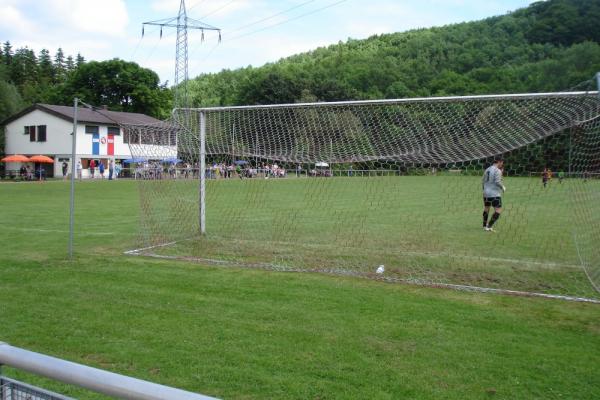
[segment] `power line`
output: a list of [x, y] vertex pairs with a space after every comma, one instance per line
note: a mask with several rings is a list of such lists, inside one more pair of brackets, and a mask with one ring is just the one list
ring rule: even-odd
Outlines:
[[[174, 89], [175, 105], [179, 107], [185, 107], [189, 105], [189, 99], [187, 93], [188, 69], [188, 31], [193, 30], [197, 30], [201, 32], [203, 41], [205, 31], [217, 31], [219, 34], [219, 42], [221, 38], [220, 29], [195, 19], [188, 17], [185, 4], [185, 0], [180, 0], [179, 12], [177, 16], [164, 19], [150, 21], [142, 23], [142, 30], [146, 26], [159, 26], [162, 39], [163, 28], [167, 27], [172, 28], [176, 28], [177, 35], [176, 48]], [[221, 9], [236, 0], [232, 0], [219, 9]]]
[[[316, 1], [317, 0], [309, 0], [289, 8], [247, 24], [231, 30], [227, 30], [228, 33], [236, 32], [269, 20], [281, 15], [282, 15]], [[297, 17], [292, 18], [277, 24], [272, 25], [261, 29], [262, 30], [290, 21], [294, 19], [300, 18], [303, 16], [308, 15], [333, 6], [337, 4], [332, 4], [305, 14]], [[348, 0], [343, 0], [342, 2]]]
[[194, 8], [203, 3], [206, 0], [200, 0], [193, 5], [187, 9], [188, 12], [192, 10]]
[[[239, 27], [232, 30], [227, 31], [230, 35], [232, 32], [236, 32], [269, 20], [304, 6], [311, 3], [315, 2], [317, 0], [308, 0], [284, 10], [278, 12], [245, 25]], [[198, 49], [200, 45], [198, 45], [189, 53], [193, 54]], [[209, 54], [213, 52], [215, 48], [213, 47], [209, 53]]]
[[[322, 7], [288, 19], [253, 31], [235, 36], [229, 40], [225, 39], [222, 41], [227, 42], [247, 36], [275, 27], [279, 26], [284, 24], [316, 13], [332, 7], [347, 1], [348, 0], [342, 0]], [[289, 8], [253, 22], [234, 29], [228, 32], [236, 32], [258, 24], [294, 10], [316, 1], [317, 0], [309, 0]], [[211, 48], [207, 54], [203, 57], [201, 61], [205, 61], [217, 48], [218, 44]], [[199, 46], [193, 49], [192, 54], [198, 49]]]
[[[176, 33], [176, 31], [171, 31], [167, 33], [160, 36], [158, 40], [152, 48], [150, 52], [146, 58], [144, 62], [144, 64], [148, 64], [147, 63], [150, 59], [158, 47], [161, 41], [164, 39], [168, 38]], [[155, 28], [150, 33], [156, 32], [161, 28]]]
[[294, 21], [307, 16], [312, 15], [316, 13], [335, 6], [347, 1], [349, 0], [340, 0], [333, 3], [308, 12], [271, 25], [246, 33], [233, 37], [228, 40], [224, 39], [225, 42], [229, 42], [240, 38], [252, 35], [256, 33], [282, 25], [286, 23]]
[[132, 61], [133, 60], [142, 41], [143, 37], [140, 37], [140, 38], [137, 43], [131, 56]]
[[[144, 34], [142, 34], [139, 39], [131, 56], [131, 59], [135, 59], [134, 58], [139, 48], [144, 37]], [[158, 28], [156, 28], [147, 33], [152, 33], [158, 31]]]
[[203, 19], [214, 14], [227, 7], [231, 4], [238, 0], [230, 0], [229, 2], [218, 8], [201, 17], [201, 19]]
[[144, 62], [144, 64], [147, 64], [150, 59], [156, 50], [159, 44], [162, 39], [159, 39], [156, 43], [151, 50], [149, 54], [146, 58]]
[[316, 1], [317, 0], [309, 0], [302, 3], [287, 9], [271, 15], [269, 16], [253, 22], [249, 24], [241, 26], [241, 27], [228, 31], [229, 33], [236, 32], [266, 21], [276, 17], [283, 14], [287, 13], [303, 6]]

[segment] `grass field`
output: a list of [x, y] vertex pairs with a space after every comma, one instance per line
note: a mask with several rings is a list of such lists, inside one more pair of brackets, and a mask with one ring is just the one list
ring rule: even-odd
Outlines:
[[[200, 240], [197, 236], [197, 187], [194, 181], [180, 182], [166, 186], [161, 182], [146, 182], [147, 197], [154, 199], [154, 212], [145, 229], [160, 244], [180, 239], [175, 245], [153, 249], [154, 253], [177, 257], [192, 257], [237, 265], [250, 263], [278, 270], [323, 270], [372, 275], [380, 264], [387, 266], [384, 278], [423, 282], [466, 285], [594, 298], [598, 296], [582, 269], [574, 241], [574, 232], [578, 225], [569, 189], [596, 191], [600, 190], [598, 182], [589, 182], [584, 186], [577, 180], [555, 183], [544, 189], [537, 178], [507, 178], [509, 191], [505, 198], [505, 213], [496, 227], [498, 232], [491, 234], [482, 232], [480, 178], [460, 176], [387, 176], [389, 177], [319, 179], [253, 180], [214, 180], [208, 182], [207, 217], [207, 235]], [[590, 244], [579, 249], [590, 252]], [[180, 193], [175, 199], [169, 193]]]
[[[2, 231], [0, 235], [0, 340], [28, 349], [162, 383], [227, 399], [446, 398], [450, 399], [521, 398], [567, 398], [592, 399], [600, 397], [600, 352], [600, 309], [597, 305], [436, 289], [317, 274], [289, 274], [240, 268], [225, 268], [188, 262], [124, 256], [122, 252], [139, 246], [138, 226], [139, 200], [134, 182], [84, 182], [77, 185], [76, 258], [71, 262], [65, 259], [68, 223], [68, 185], [64, 182], [0, 184]], [[552, 186], [553, 192], [541, 193], [534, 180], [508, 180], [507, 212], [495, 240], [479, 231], [479, 213], [470, 212], [480, 199], [464, 189], [478, 183], [454, 178], [432, 185], [420, 179], [396, 187], [384, 178], [357, 184], [360, 195], [345, 205], [350, 214], [370, 201], [376, 203], [368, 212], [396, 203], [408, 208], [405, 215], [375, 215], [376, 230], [365, 232], [338, 215], [332, 217], [343, 225], [335, 231], [367, 233], [361, 247], [368, 248], [373, 235], [387, 247], [398, 221], [404, 221], [405, 232], [422, 230], [423, 241], [405, 239], [400, 249], [431, 250], [432, 242], [440, 253], [447, 252], [447, 238], [456, 254], [549, 261], [558, 259], [560, 266], [576, 263], [575, 250], [566, 243], [571, 234], [556, 228], [572, 216], [567, 206], [556, 218], [545, 218], [564, 194], [565, 187]], [[229, 211], [211, 215], [220, 208], [212, 207], [208, 227], [219, 237], [243, 236], [256, 227], [255, 238], [264, 243], [262, 233], [300, 242], [304, 260], [328, 259], [335, 247], [328, 244], [331, 232], [325, 225], [304, 232], [302, 224], [283, 224], [281, 229], [267, 230], [274, 218], [285, 223], [286, 212], [267, 214]], [[312, 187], [313, 195], [299, 200], [294, 188], [299, 182], [290, 181], [215, 182], [209, 201], [225, 210], [235, 210], [227, 202], [245, 201], [230, 194], [243, 193], [256, 201], [275, 201], [267, 195], [274, 190], [281, 193], [280, 203], [294, 208], [300, 200], [309, 212], [297, 214], [297, 222], [314, 215], [324, 222], [331, 209], [319, 199], [342, 201], [340, 181], [322, 182]], [[8, 369], [8, 374], [81, 398], [102, 398]], [[297, 262], [282, 244], [276, 256], [268, 255], [268, 248], [252, 247], [256, 260]], [[572, 268], [574, 279], [558, 274], [556, 285], [590, 293], [579, 270]], [[239, 259], [245, 243], [224, 241], [223, 259]], [[421, 186], [441, 191], [424, 197], [408, 190]], [[435, 195], [449, 193], [456, 188], [462, 195], [441, 202]], [[514, 236], [518, 229], [537, 229], [536, 234]], [[348, 243], [355, 235], [343, 235], [332, 243]], [[352, 253], [339, 254], [360, 268]], [[313, 251], [303, 243], [322, 245], [325, 250]], [[199, 247], [217, 253], [217, 248], [210, 243]], [[551, 193], [551, 201], [539, 201], [539, 196]], [[246, 191], [239, 191], [240, 184], [254, 185]], [[426, 237], [432, 232], [439, 232], [434, 241]], [[463, 267], [477, 268], [477, 261]], [[441, 223], [444, 229], [431, 228]]]

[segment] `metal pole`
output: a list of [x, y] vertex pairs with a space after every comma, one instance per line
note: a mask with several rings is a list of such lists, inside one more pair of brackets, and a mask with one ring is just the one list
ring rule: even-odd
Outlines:
[[258, 134], [256, 130], [255, 129], [254, 136], [254, 148], [252, 153], [253, 153], [255, 159], [255, 163], [256, 173], [258, 177], [259, 166], [258, 159], [259, 150], [258, 152]]
[[600, 72], [597, 72], [596, 76], [597, 88], [598, 92], [597, 93], [600, 97]]
[[106, 371], [63, 360], [11, 346], [5, 343], [0, 342], [0, 362], [8, 366], [66, 383], [71, 384], [113, 397], [132, 400], [209, 400], [214, 398], [177, 389]]
[[574, 128], [572, 126], [569, 130], [569, 143], [568, 162], [568, 177], [571, 178], [572, 168], [572, 141], [574, 132]]
[[73, 246], [74, 224], [74, 195], [75, 185], [76, 163], [76, 142], [78, 119], [78, 98], [74, 98], [74, 103], [73, 128], [72, 137], [71, 171], [70, 194], [70, 203], [69, 226], [69, 235], [68, 254], [70, 260], [73, 256]]
[[206, 164], [206, 150], [205, 146], [206, 136], [206, 120], [205, 113], [203, 110], [200, 114], [200, 169], [199, 176], [200, 174], [199, 203], [199, 214], [200, 234], [203, 235], [206, 233], [206, 218], [205, 214], [206, 208], [205, 200], [206, 194], [206, 178], [205, 174]]
[[235, 142], [236, 138], [235, 133], [235, 129], [236, 127], [234, 122], [232, 132], [232, 138], [231, 155], [231, 159], [232, 165], [235, 161]]
[[333, 168], [332, 170], [333, 162], [333, 140], [330, 136], [330, 160], [329, 164], [330, 172], [331, 177], [333, 177]]
[[295, 103], [262, 105], [240, 106], [205, 107], [198, 109], [184, 108], [181, 110], [208, 111], [234, 110], [255, 109], [273, 109], [291, 107], [309, 107], [314, 108], [336, 106], [359, 105], [395, 104], [423, 102], [435, 102], [456, 101], [475, 100], [479, 99], [484, 100], [519, 99], [532, 99], [546, 97], [560, 98], [562, 97], [600, 95], [600, 91], [581, 91], [577, 92], [561, 92], [539, 93], [510, 94], [496, 95], [451, 96], [447, 97], [427, 97], [398, 99], [376, 100], [348, 101], [309, 103]]

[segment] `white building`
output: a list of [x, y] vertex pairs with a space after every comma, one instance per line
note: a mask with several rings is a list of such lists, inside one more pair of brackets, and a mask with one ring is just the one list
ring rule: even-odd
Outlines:
[[[62, 177], [62, 165], [65, 160], [69, 165], [69, 173], [71, 168], [73, 117], [74, 107], [42, 104], [36, 104], [1, 122], [5, 127], [5, 151], [6, 155], [21, 154], [26, 156], [45, 155], [54, 159], [54, 164], [41, 165], [46, 169], [46, 176]], [[146, 145], [158, 148], [152, 143], [143, 143], [147, 135], [128, 135], [119, 125], [150, 125], [161, 124], [159, 120], [143, 114], [110, 111], [106, 109], [90, 109], [82, 107], [78, 109], [76, 161], [81, 160], [84, 178], [89, 176], [89, 164], [92, 159], [98, 164], [101, 160], [108, 170], [109, 160], [119, 163], [132, 158], [129, 143], [133, 140], [137, 144], [142, 146]], [[168, 143], [151, 152], [159, 159], [177, 157], [177, 143]], [[8, 163], [5, 167], [7, 171], [20, 169], [21, 164]]]

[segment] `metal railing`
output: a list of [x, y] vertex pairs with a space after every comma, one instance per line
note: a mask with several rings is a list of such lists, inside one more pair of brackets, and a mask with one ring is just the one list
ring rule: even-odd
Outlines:
[[[214, 398], [181, 390], [118, 374], [82, 365], [22, 349], [0, 342], [0, 365], [4, 365], [35, 374], [51, 379], [83, 388], [102, 394], [122, 399], [137, 400], [210, 400]], [[64, 400], [70, 398], [0, 376], [0, 400], [18, 400], [22, 399], [43, 400]]]
[[75, 399], [27, 384], [16, 380], [4, 377], [0, 375], [0, 400], [75, 400]]

